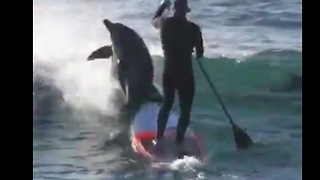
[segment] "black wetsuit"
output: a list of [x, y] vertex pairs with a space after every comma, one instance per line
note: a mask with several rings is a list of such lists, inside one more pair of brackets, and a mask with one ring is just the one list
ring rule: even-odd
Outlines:
[[196, 48], [196, 54], [197, 58], [201, 58], [203, 55], [203, 45], [200, 27], [183, 17], [171, 17], [163, 20], [161, 24], [161, 40], [164, 53], [164, 61], [163, 84], [164, 100], [158, 116], [158, 124], [157, 139], [160, 139], [164, 133], [168, 119], [169, 114], [174, 102], [175, 93], [177, 90], [180, 104], [180, 114], [177, 131], [176, 143], [182, 143], [185, 133], [190, 121], [190, 116], [195, 90], [195, 85], [192, 64], [192, 56], [193, 48]]

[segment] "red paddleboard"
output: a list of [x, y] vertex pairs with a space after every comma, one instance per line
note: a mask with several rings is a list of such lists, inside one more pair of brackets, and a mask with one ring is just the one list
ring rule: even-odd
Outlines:
[[[150, 159], [151, 161], [170, 162], [178, 158], [177, 149], [175, 145], [176, 131], [177, 124], [178, 120], [178, 116], [172, 113], [169, 117], [167, 127], [164, 136], [155, 146], [152, 142], [156, 135], [157, 127], [157, 117], [159, 109], [158, 105], [153, 103], [149, 103], [142, 107], [133, 120], [131, 142], [132, 147], [134, 152], [142, 157]], [[186, 133], [183, 144], [181, 147], [179, 152], [183, 151], [185, 156], [192, 156], [203, 162], [207, 161], [206, 151], [203, 143], [199, 136], [198, 136], [189, 128]]]

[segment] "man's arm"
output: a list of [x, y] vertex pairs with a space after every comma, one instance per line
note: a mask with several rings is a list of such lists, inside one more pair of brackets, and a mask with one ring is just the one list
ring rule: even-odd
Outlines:
[[195, 34], [195, 42], [196, 54], [196, 58], [202, 58], [203, 56], [204, 51], [203, 44], [202, 34], [201, 30], [199, 26], [193, 23], [192, 22], [195, 32], [194, 30]]
[[152, 24], [155, 28], [160, 29], [162, 25], [163, 21], [166, 18], [162, 16], [164, 11], [165, 11], [165, 9], [170, 7], [171, 5], [171, 1], [169, 0], [163, 0], [157, 10], [151, 21]]

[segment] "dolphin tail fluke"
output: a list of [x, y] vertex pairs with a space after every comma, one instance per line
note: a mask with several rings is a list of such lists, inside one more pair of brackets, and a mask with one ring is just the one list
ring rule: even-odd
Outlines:
[[112, 47], [110, 46], [104, 46], [102, 47], [101, 47], [98, 49], [92, 52], [87, 59], [89, 61], [91, 61], [97, 59], [108, 58], [112, 56], [113, 54]]

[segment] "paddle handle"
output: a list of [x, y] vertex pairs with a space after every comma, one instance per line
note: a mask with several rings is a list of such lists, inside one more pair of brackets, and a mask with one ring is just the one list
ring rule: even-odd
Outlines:
[[197, 59], [197, 61], [201, 70], [203, 73], [211, 88], [214, 92], [217, 97], [217, 98], [221, 105], [223, 110], [228, 118], [231, 124], [234, 125], [234, 123], [231, 116], [228, 112], [219, 94], [209, 77], [207, 73], [203, 67], [199, 59]]

